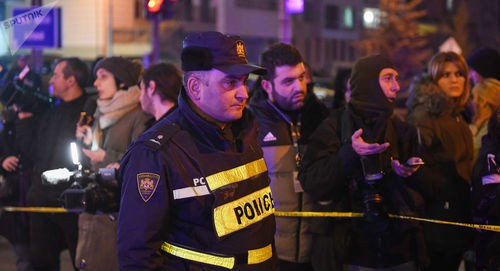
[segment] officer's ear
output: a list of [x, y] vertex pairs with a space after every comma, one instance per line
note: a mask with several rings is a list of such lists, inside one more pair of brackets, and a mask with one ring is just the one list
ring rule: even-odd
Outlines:
[[272, 90], [273, 86], [271, 81], [264, 79], [262, 79], [261, 82], [261, 87], [265, 90], [268, 95], [269, 100], [273, 101], [272, 92]]
[[189, 97], [193, 100], [199, 100], [201, 95], [201, 88], [202, 90], [201, 84], [203, 84], [202, 80], [199, 78], [195, 76], [190, 76], [187, 81], [187, 88], [186, 90]]

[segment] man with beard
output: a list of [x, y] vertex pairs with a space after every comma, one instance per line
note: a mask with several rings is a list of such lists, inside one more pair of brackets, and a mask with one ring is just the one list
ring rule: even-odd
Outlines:
[[399, 90], [398, 73], [393, 64], [386, 58], [380, 55], [372, 55], [358, 60], [354, 65], [351, 76], [351, 98], [345, 109], [335, 111], [321, 123], [309, 139], [308, 149], [305, 153], [299, 178], [305, 191], [317, 201], [331, 201], [335, 207], [334, 211], [364, 213], [364, 217], [332, 221], [324, 238], [331, 243], [324, 249], [323, 258], [329, 261], [330, 267], [320, 270], [415, 270], [426, 265], [426, 257], [420, 225], [416, 222], [408, 220], [389, 219], [388, 213], [411, 216], [417, 216], [422, 199], [409, 185], [423, 160], [416, 156], [418, 138], [416, 129], [393, 115], [394, 101]]
[[[279, 43], [272, 46], [262, 53], [260, 64], [268, 70], [267, 75], [263, 75], [256, 85], [250, 106], [259, 123], [259, 140], [264, 152], [264, 157], [271, 180], [271, 186], [277, 211], [312, 211], [313, 203], [308, 195], [304, 193], [297, 178], [298, 171], [300, 164], [300, 157], [306, 146], [308, 136], [312, 133], [315, 128], [328, 114], [326, 106], [321, 103], [313, 93], [307, 91], [306, 69], [302, 57], [297, 49], [287, 44]], [[297, 218], [276, 218], [277, 226], [275, 236], [277, 251], [281, 270], [313, 270], [311, 263], [312, 235], [309, 229], [312, 220]]]

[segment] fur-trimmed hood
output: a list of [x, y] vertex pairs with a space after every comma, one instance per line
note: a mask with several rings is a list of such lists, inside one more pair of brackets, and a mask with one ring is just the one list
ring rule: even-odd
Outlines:
[[438, 116], [445, 112], [451, 112], [454, 108], [454, 104], [453, 99], [447, 96], [443, 90], [441, 90], [439, 86], [432, 81], [429, 75], [424, 75], [415, 78], [410, 86], [409, 92], [409, 96], [406, 103], [407, 108], [411, 112], [417, 110], [421, 110], [426, 111], [429, 115]]

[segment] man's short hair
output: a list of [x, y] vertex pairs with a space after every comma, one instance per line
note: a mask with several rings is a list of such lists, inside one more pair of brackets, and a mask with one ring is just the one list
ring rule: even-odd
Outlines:
[[272, 45], [265, 51], [261, 55], [260, 65], [267, 69], [267, 74], [262, 77], [266, 80], [270, 80], [274, 79], [275, 75], [275, 68], [281, 66], [294, 66], [304, 61], [299, 51], [295, 47], [288, 44], [280, 43]]
[[160, 96], [162, 100], [168, 99], [176, 103], [182, 84], [182, 78], [180, 70], [174, 65], [169, 63], [160, 63], [151, 66], [144, 71], [142, 76], [144, 84], [147, 86], [150, 81], [154, 81], [156, 85], [156, 91]]
[[70, 57], [66, 58], [62, 58], [60, 59], [56, 62], [56, 65], [62, 62], [65, 62], [66, 64], [63, 70], [64, 78], [67, 78], [71, 76], [74, 76], [76, 80], [79, 87], [83, 89], [87, 86], [89, 78], [89, 70], [87, 65], [80, 59], [76, 57]]

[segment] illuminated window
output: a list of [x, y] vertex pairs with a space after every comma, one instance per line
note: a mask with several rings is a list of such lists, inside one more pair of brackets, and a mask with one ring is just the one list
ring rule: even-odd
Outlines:
[[377, 8], [364, 8], [363, 11], [363, 26], [366, 28], [375, 28], [379, 25], [380, 21], [380, 10]]
[[453, 0], [446, 0], [446, 7], [447, 11], [451, 11], [453, 10], [454, 2]]
[[348, 6], [344, 8], [343, 15], [343, 24], [344, 28], [349, 29], [353, 29], [354, 27], [354, 12], [352, 7]]

